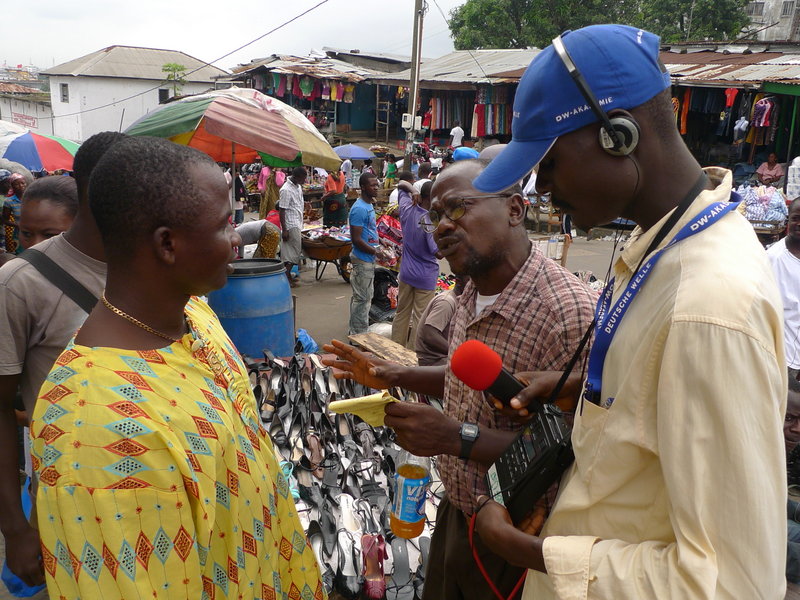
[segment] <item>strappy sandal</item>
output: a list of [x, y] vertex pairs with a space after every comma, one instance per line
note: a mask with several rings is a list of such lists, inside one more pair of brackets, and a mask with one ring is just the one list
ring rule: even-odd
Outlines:
[[379, 534], [373, 534], [367, 533], [362, 535], [361, 542], [363, 561], [362, 574], [364, 581], [363, 588], [366, 598], [373, 600], [379, 600], [383, 598], [386, 592], [386, 585], [383, 561], [388, 557], [383, 536]]
[[339, 555], [339, 566], [335, 580], [335, 587], [337, 591], [349, 600], [356, 600], [360, 592], [361, 588], [359, 578], [360, 571], [355, 545], [355, 540], [351, 532], [341, 528], [337, 533], [337, 543]]
[[393, 564], [393, 570], [389, 583], [386, 587], [386, 600], [413, 600], [414, 596], [414, 587], [412, 579], [412, 575], [409, 564], [408, 551], [406, 544], [408, 542], [402, 538], [396, 537], [392, 540], [391, 545]]

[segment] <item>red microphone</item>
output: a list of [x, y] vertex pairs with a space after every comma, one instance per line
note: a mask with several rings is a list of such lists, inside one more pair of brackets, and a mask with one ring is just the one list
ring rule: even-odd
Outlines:
[[[478, 391], [483, 391], [491, 395], [506, 405], [526, 386], [503, 368], [501, 357], [493, 350], [485, 344], [477, 340], [468, 340], [463, 343], [454, 351], [451, 361], [451, 368], [455, 376], [469, 387]], [[540, 409], [539, 403], [532, 403], [531, 408]]]

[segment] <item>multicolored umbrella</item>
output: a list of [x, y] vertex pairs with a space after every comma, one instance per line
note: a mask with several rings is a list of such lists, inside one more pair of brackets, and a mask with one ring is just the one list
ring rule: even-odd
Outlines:
[[265, 165], [284, 167], [307, 165], [318, 166], [331, 170], [339, 168], [341, 161], [325, 139], [301, 113], [279, 101], [252, 89], [231, 88], [190, 97], [166, 104], [133, 123], [125, 132], [130, 135], [146, 135], [167, 138], [177, 143], [194, 147], [208, 154], [217, 161], [250, 163], [260, 156]]
[[59, 137], [29, 132], [8, 135], [0, 137], [0, 157], [14, 161], [33, 171], [38, 171], [43, 168], [49, 171], [60, 169], [72, 170], [74, 156], [80, 144]]
[[375, 158], [375, 155], [370, 151], [354, 144], [344, 144], [346, 145], [338, 146], [333, 148], [334, 152], [342, 159], [363, 160]]

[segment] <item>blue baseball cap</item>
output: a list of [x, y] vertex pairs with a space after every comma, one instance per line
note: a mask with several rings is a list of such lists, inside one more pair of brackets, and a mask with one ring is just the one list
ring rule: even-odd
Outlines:
[[453, 155], [453, 160], [456, 161], [464, 160], [475, 159], [479, 157], [479, 152], [473, 148], [459, 146], [454, 150]]
[[[526, 70], [520, 82], [515, 98], [512, 125], [512, 140], [506, 147], [473, 182], [473, 187], [485, 193], [501, 191], [520, 181], [544, 156], [560, 136], [599, 121], [551, 44], [537, 55]], [[646, 102], [670, 86], [669, 74], [659, 60], [660, 39], [656, 35], [641, 29], [620, 25], [595, 25], [562, 34], [564, 45], [601, 106], [607, 112], [613, 109], [632, 109]]]

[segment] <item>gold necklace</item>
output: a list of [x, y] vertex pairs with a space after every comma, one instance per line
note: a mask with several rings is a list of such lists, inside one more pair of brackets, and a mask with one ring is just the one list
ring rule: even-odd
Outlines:
[[165, 339], [173, 343], [178, 341], [178, 339], [160, 332], [111, 304], [106, 297], [105, 292], [103, 292], [101, 299], [105, 307], [107, 308], [115, 314], [123, 318], [150, 333]]

